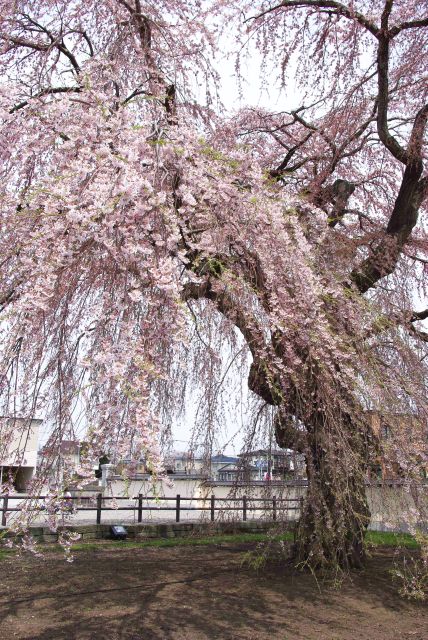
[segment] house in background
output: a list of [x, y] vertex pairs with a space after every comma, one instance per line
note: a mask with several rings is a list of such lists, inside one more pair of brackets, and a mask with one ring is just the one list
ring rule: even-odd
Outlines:
[[60, 472], [66, 470], [76, 471], [80, 465], [80, 451], [82, 443], [77, 440], [63, 440], [58, 447], [50, 446], [47, 444], [39, 450], [38, 457], [38, 463], [39, 467], [45, 467], [50, 470], [52, 475], [57, 475], [62, 473]]
[[239, 463], [239, 458], [222, 454], [217, 454], [208, 458], [190, 452], [178, 453], [176, 452], [167, 457], [166, 464], [167, 471], [169, 475], [182, 476], [199, 476], [219, 480], [219, 473], [226, 467], [231, 468]]
[[[305, 477], [305, 460], [303, 455], [288, 449], [260, 449], [239, 454], [240, 465], [244, 472], [248, 469], [247, 474], [251, 480], [288, 480]], [[257, 477], [253, 477], [255, 468], [257, 471]]]
[[260, 472], [258, 467], [250, 464], [243, 464], [239, 457], [235, 463], [229, 463], [218, 469], [217, 473], [214, 479], [219, 482], [250, 482], [260, 480]]
[[168, 475], [190, 475], [207, 476], [209, 473], [207, 462], [205, 458], [190, 451], [188, 452], [174, 452], [167, 456], [165, 464]]
[[230, 479], [228, 478], [220, 478], [220, 475], [224, 475], [224, 470], [227, 468], [232, 468], [237, 465], [239, 461], [238, 457], [223, 455], [225, 454], [218, 454], [211, 457], [210, 462], [210, 477], [215, 480], [224, 479]]
[[37, 457], [39, 433], [43, 419], [13, 418], [4, 417], [0, 419], [0, 442], [6, 443], [7, 438], [5, 434], [9, 432], [11, 425], [13, 428], [13, 437], [10, 443], [6, 444], [0, 448], [0, 486], [11, 478], [15, 489], [19, 493], [24, 493], [28, 484], [34, 476], [37, 466]]
[[64, 440], [60, 443], [59, 452], [55, 446], [44, 445], [39, 451], [39, 463], [40, 463], [54, 455], [55, 459], [59, 457], [65, 465], [77, 468], [80, 463], [80, 451], [81, 443], [77, 440]]
[[242, 453], [237, 456], [230, 456], [219, 453], [208, 459], [190, 452], [179, 453], [175, 452], [166, 457], [165, 465], [168, 475], [181, 476], [196, 476], [209, 478], [216, 481], [241, 482], [263, 481], [269, 478], [273, 480], [290, 480], [296, 478], [305, 478], [305, 469], [304, 456], [293, 451], [276, 449], [274, 450], [260, 449], [253, 451]]
[[[250, 482], [271, 480], [279, 481], [305, 478], [304, 456], [289, 450], [271, 449], [260, 449], [231, 456], [219, 453], [208, 458], [191, 451], [179, 452], [172, 452], [165, 457], [165, 468], [167, 475], [182, 479], [210, 480], [220, 482]], [[80, 466], [80, 454], [86, 443], [75, 440], [64, 440], [59, 448], [46, 445], [39, 451], [39, 466], [49, 468], [52, 479], [61, 477], [61, 470], [77, 471]], [[94, 482], [103, 483], [102, 466], [109, 477], [121, 476], [145, 480], [151, 473], [143, 456], [137, 461], [128, 456], [116, 463], [109, 463], [107, 455], [104, 463], [94, 467]]]

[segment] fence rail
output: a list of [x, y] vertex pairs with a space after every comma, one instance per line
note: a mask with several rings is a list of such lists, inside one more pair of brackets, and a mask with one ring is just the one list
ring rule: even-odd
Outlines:
[[[99, 492], [92, 506], [74, 505], [74, 501], [94, 500], [90, 497], [72, 496], [59, 498], [62, 505], [55, 504], [52, 508], [53, 513], [58, 511], [74, 513], [82, 511], [96, 511], [96, 523], [100, 525], [103, 511], [129, 511], [137, 513], [137, 522], [141, 524], [144, 511], [175, 511], [175, 522], [180, 522], [182, 511], [210, 511], [210, 521], [215, 522], [215, 511], [225, 512], [236, 511], [242, 513], [242, 520], [246, 522], [248, 512], [260, 510], [256, 503], [264, 503], [263, 510], [271, 512], [273, 521], [277, 520], [278, 512], [281, 508], [287, 511], [295, 511], [302, 512], [303, 504], [303, 497], [295, 498], [285, 498], [274, 496], [270, 498], [253, 498], [245, 495], [235, 498], [219, 498], [213, 494], [209, 497], [186, 497], [178, 494], [174, 497], [165, 497], [159, 498], [140, 494], [131, 498], [122, 496], [104, 496]], [[46, 500], [49, 496], [27, 496], [23, 498], [16, 498], [12, 495], [7, 495], [2, 496], [1, 519], [1, 526], [7, 526], [7, 514], [24, 510], [19, 505], [15, 507], [9, 507], [9, 500], [23, 499], [27, 502], [33, 500], [37, 502]], [[133, 500], [135, 504], [122, 507], [103, 506], [104, 501], [113, 501], [128, 500]], [[25, 507], [26, 512], [49, 513], [49, 506], [37, 504], [33, 507]], [[174, 502], [173, 506], [144, 506], [144, 502]], [[203, 502], [203, 506], [184, 506], [182, 502]], [[228, 503], [228, 506], [221, 506], [221, 503]], [[235, 503], [235, 506], [230, 506], [230, 503]]]

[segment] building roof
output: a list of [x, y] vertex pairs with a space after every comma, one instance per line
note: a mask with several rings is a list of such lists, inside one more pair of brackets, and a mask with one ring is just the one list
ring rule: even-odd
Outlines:
[[231, 456], [227, 456], [222, 454], [221, 454], [216, 455], [211, 457], [211, 462], [218, 463], [237, 463], [239, 459], [239, 458]]
[[240, 458], [257, 457], [288, 457], [291, 455], [291, 451], [287, 449], [271, 449], [270, 451], [267, 449], [260, 449], [241, 453], [239, 456]]
[[226, 471], [229, 472], [242, 472], [242, 473], [250, 471], [258, 471], [258, 468], [256, 466], [252, 466], [244, 467], [241, 465], [233, 463], [228, 463], [217, 470], [218, 473]]
[[[81, 443], [77, 440], [63, 440], [60, 444], [60, 453], [65, 455], [70, 454], [77, 454], [79, 451]], [[55, 447], [49, 447], [45, 445], [40, 451], [41, 454], [45, 454], [50, 453], [56, 449]]]
[[44, 422], [42, 418], [29, 417], [25, 416], [14, 416], [0, 415], [0, 419], [7, 419], [13, 421], [13, 420], [18, 421], [27, 421], [40, 423]]
[[190, 452], [179, 452], [171, 454], [167, 457], [171, 460], [178, 460], [193, 461], [191, 462], [198, 461], [204, 461], [205, 459], [204, 457], [197, 455], [194, 454]]

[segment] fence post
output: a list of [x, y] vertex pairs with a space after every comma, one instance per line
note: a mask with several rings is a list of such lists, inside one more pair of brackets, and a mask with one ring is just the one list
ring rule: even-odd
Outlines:
[[243, 497], [243, 521], [246, 521], [247, 519], [247, 497], [245, 494]]
[[138, 496], [138, 523], [141, 523], [142, 521], [142, 509], [143, 497], [141, 493]]
[[214, 522], [215, 518], [215, 496], [213, 493], [211, 496], [211, 522]]
[[180, 522], [180, 494], [177, 494], [176, 497], [176, 521], [177, 523]]
[[299, 512], [299, 516], [295, 518], [294, 523], [293, 540], [294, 544], [296, 544], [299, 525], [301, 519], [303, 514], [303, 510], [304, 502], [303, 496], [301, 496], [299, 500], [299, 504], [300, 508]]
[[2, 522], [2, 526], [6, 526], [6, 512], [8, 505], [8, 494], [5, 494], [3, 498], [3, 503]]
[[277, 517], [276, 506], [276, 496], [273, 496], [272, 502], [273, 510], [273, 521], [276, 521]]
[[97, 525], [101, 523], [101, 517], [102, 499], [102, 495], [103, 494], [99, 493], [97, 495], [97, 515], [96, 517]]

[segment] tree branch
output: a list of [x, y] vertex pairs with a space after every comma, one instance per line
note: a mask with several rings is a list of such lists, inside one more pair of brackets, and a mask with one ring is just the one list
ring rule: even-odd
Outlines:
[[44, 89], [37, 94], [19, 103], [9, 110], [9, 113], [12, 114], [28, 105], [30, 101], [49, 95], [57, 94], [62, 93], [77, 93], [81, 91], [81, 87], [54, 87], [52, 88]]
[[383, 237], [373, 252], [351, 275], [351, 279], [362, 294], [368, 291], [377, 281], [393, 272], [399, 258], [402, 248], [409, 238], [418, 219], [418, 213], [425, 191], [422, 187], [423, 181], [419, 179], [422, 169], [422, 162], [409, 162], [405, 170], [399, 192], [389, 221]]
[[[310, 132], [298, 143], [289, 149], [286, 154], [282, 162], [274, 169], [269, 172], [269, 176], [272, 178], [279, 178], [288, 171], [295, 170], [303, 165], [307, 161], [305, 160], [301, 161], [291, 167], [288, 166], [291, 159], [299, 148], [301, 148], [312, 136], [314, 132]], [[275, 134], [272, 134], [276, 138]]]
[[428, 17], [419, 20], [404, 22], [396, 26], [389, 30], [389, 35], [392, 39], [394, 37], [402, 31], [408, 29], [423, 27], [428, 26]]
[[415, 116], [414, 122], [407, 149], [404, 149], [390, 133], [388, 127], [388, 103], [389, 99], [388, 76], [389, 54], [388, 20], [392, 5], [392, 0], [387, 0], [382, 16], [382, 33], [379, 38], [378, 61], [378, 106], [377, 129], [380, 140], [395, 158], [406, 165], [398, 194], [383, 237], [371, 255], [351, 274], [351, 279], [362, 294], [369, 289], [380, 279], [393, 272], [403, 247], [409, 238], [418, 219], [419, 208], [426, 194], [427, 186], [427, 177], [422, 178], [423, 167], [422, 154], [422, 144], [428, 116], [428, 105], [424, 105]]
[[428, 308], [424, 310], [419, 312], [413, 312], [411, 318], [410, 317], [410, 322], [416, 322], [414, 321], [424, 320], [428, 318]]
[[174, 125], [177, 123], [176, 116], [176, 89], [174, 84], [169, 84], [167, 80], [160, 69], [153, 56], [152, 47], [152, 32], [151, 21], [147, 16], [143, 14], [140, 0], [135, 0], [135, 9], [125, 0], [117, 0], [121, 5], [125, 7], [130, 14], [138, 32], [142, 50], [146, 63], [149, 76], [149, 81], [151, 81], [150, 93], [155, 96], [159, 97], [159, 88], [164, 95], [162, 101], [164, 107], [167, 115], [167, 120], [170, 125]]
[[253, 322], [249, 322], [248, 316], [236, 301], [232, 297], [225, 287], [222, 291], [218, 291], [213, 288], [210, 278], [206, 278], [202, 283], [195, 283], [191, 282], [184, 285], [181, 296], [184, 301], [191, 299], [197, 300], [202, 298], [213, 301], [217, 309], [240, 330], [244, 337], [254, 358], [256, 352], [255, 347], [261, 347], [267, 345], [263, 333]]
[[18, 287], [22, 284], [22, 280], [19, 280], [15, 286], [2, 296], [0, 298], [0, 312], [2, 312], [7, 306], [9, 304], [14, 301], [16, 295], [16, 291]]
[[284, 1], [275, 6], [270, 8], [251, 18], [248, 19], [255, 20], [275, 11], [282, 8], [300, 7], [319, 8], [323, 8], [332, 9], [335, 14], [357, 22], [361, 25], [373, 35], [378, 38], [379, 29], [375, 24], [359, 12], [352, 10], [341, 3], [334, 0], [282, 0]]
[[412, 335], [425, 342], [428, 342], [428, 333], [424, 331], [414, 328], [416, 327], [411, 326], [410, 328], [410, 332]]
[[407, 153], [390, 133], [388, 126], [389, 83], [388, 73], [389, 71], [389, 38], [385, 35], [381, 35], [379, 42], [377, 63], [378, 69], [378, 100], [377, 123], [377, 130], [380, 140], [395, 158], [404, 164], [407, 162]]
[[61, 53], [67, 57], [76, 73], [80, 73], [80, 67], [75, 56], [65, 45], [60, 36], [56, 38], [47, 30], [40, 26], [41, 31], [45, 32], [51, 40], [50, 44], [31, 41], [22, 38], [9, 36], [7, 40], [18, 47], [28, 48], [39, 51], [45, 51], [47, 52], [55, 48]]

